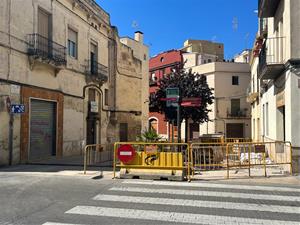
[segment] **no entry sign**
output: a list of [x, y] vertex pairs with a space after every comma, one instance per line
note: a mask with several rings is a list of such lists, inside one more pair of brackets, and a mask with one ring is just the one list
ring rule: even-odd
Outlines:
[[124, 144], [126, 145], [122, 145], [119, 147], [117, 152], [119, 160], [124, 163], [128, 163], [132, 161], [134, 158], [136, 153], [134, 148], [130, 145], [128, 144]]

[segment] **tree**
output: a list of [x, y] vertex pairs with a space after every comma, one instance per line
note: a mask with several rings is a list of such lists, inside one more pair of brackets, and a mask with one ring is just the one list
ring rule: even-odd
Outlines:
[[200, 106], [194, 107], [180, 107], [181, 121], [191, 119], [195, 123], [203, 123], [209, 121], [208, 113], [212, 110], [208, 110], [208, 106], [212, 104], [214, 99], [213, 94], [213, 89], [209, 87], [207, 83], [206, 76], [194, 73], [190, 70], [187, 71], [181, 67], [173, 68], [173, 72], [167, 76], [163, 77], [159, 82], [158, 87], [156, 93], [150, 96], [150, 107], [151, 111], [159, 112], [165, 114], [165, 119], [169, 122], [175, 119], [176, 121], [176, 116], [175, 109], [171, 109], [166, 106], [166, 102], [161, 100], [162, 98], [166, 98], [166, 89], [175, 87], [179, 88], [181, 98], [200, 98], [201, 102]]

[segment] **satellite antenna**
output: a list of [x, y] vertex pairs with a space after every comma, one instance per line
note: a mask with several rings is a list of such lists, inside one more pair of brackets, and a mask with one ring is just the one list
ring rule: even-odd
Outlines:
[[248, 41], [250, 33], [248, 33], [250, 32], [246, 33], [245, 38], [245, 47], [247, 50], [248, 46]]
[[133, 21], [131, 26], [133, 27], [131, 28], [137, 29], [139, 26], [138, 22], [134, 20], [135, 21]]
[[232, 26], [234, 31], [237, 31], [238, 27], [238, 18], [236, 17], [234, 17], [232, 21]]

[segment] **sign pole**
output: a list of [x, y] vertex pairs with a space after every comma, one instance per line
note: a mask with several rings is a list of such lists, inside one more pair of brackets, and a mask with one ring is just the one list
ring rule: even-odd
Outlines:
[[174, 120], [172, 120], [172, 143], [174, 143]]
[[10, 112], [9, 128], [9, 141], [8, 145], [9, 151], [9, 163], [10, 167], [12, 165], [13, 157], [13, 128], [14, 120], [14, 116], [12, 112]]
[[180, 105], [178, 101], [177, 112], [177, 133], [178, 143], [182, 142], [181, 141], [181, 130], [180, 115]]

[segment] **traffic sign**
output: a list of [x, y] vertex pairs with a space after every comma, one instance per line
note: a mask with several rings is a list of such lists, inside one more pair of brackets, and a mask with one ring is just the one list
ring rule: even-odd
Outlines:
[[136, 154], [135, 150], [131, 145], [127, 144], [123, 145], [121, 145], [118, 149], [117, 154], [120, 161], [125, 164], [130, 162], [134, 159]]
[[201, 105], [201, 98], [183, 98], [181, 104], [181, 106], [186, 107], [200, 107]]
[[177, 101], [171, 100], [167, 100], [166, 106], [168, 107], [172, 106], [174, 107], [178, 107], [178, 102], [180, 95], [180, 93], [179, 88], [175, 87], [177, 88], [166, 88], [166, 98], [169, 99], [167, 98], [171, 99], [175, 99], [173, 98], [177, 99]]
[[12, 104], [11, 107], [11, 113], [16, 114], [20, 114], [25, 113], [25, 105], [21, 104]]

